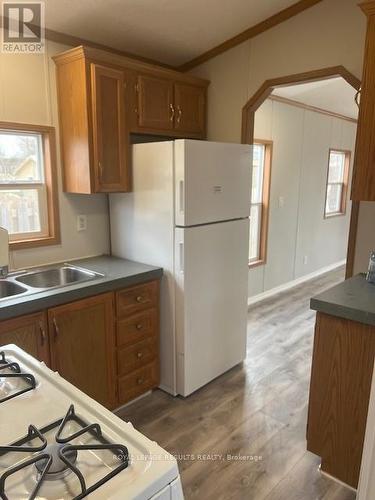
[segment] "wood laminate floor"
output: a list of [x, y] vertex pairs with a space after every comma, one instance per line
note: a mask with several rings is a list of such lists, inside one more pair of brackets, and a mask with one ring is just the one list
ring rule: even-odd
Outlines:
[[248, 324], [248, 356], [243, 365], [234, 368], [187, 398], [174, 398], [159, 390], [121, 410], [119, 414], [125, 421], [131, 421], [136, 428], [170, 452], [177, 455], [186, 500], [230, 500], [355, 500], [354, 493], [320, 474], [318, 470], [319, 458], [306, 451], [305, 433], [315, 313], [308, 308], [310, 297], [342, 280], [345, 270], [339, 269], [251, 307]]

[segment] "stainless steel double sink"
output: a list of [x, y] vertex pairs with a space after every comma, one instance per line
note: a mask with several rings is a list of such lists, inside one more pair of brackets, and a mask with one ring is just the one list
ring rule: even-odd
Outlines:
[[55, 266], [46, 268], [10, 273], [6, 278], [0, 279], [0, 301], [18, 296], [31, 294], [52, 289], [96, 279], [103, 277], [104, 275], [93, 271], [67, 264]]

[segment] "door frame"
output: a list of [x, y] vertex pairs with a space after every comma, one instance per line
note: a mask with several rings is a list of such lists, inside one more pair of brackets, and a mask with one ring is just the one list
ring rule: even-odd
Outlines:
[[[255, 112], [270, 95], [275, 88], [301, 84], [341, 77], [358, 92], [360, 91], [361, 81], [343, 66], [339, 66], [327, 67], [306, 72], [278, 77], [266, 80], [242, 108], [242, 119], [241, 142], [245, 144], [253, 144], [254, 140], [254, 132]], [[351, 213], [347, 252], [346, 279], [351, 277], [353, 273], [358, 222], [360, 202], [353, 201]]]

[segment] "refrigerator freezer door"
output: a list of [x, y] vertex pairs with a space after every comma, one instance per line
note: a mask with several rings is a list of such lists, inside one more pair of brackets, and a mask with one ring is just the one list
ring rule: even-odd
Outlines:
[[176, 140], [174, 144], [175, 172], [175, 222], [177, 226], [192, 226], [214, 222], [237, 219], [249, 216], [252, 155], [252, 148], [248, 145], [219, 143], [191, 140]]
[[190, 228], [175, 228], [176, 327], [177, 341], [177, 393], [187, 396], [213, 379], [245, 359], [246, 355], [248, 264], [248, 243], [249, 219], [234, 221]]

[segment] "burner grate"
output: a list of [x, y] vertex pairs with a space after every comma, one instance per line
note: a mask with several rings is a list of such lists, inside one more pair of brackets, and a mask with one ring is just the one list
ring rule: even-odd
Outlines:
[[[75, 413], [74, 406], [71, 405], [65, 417], [39, 430], [30, 424], [27, 436], [9, 446], [0, 446], [0, 457], [9, 452], [42, 452], [31, 458], [23, 461], [19, 464], [10, 468], [0, 476], [0, 499], [5, 500], [10, 500], [6, 494], [6, 481], [8, 477], [31, 465], [39, 463], [38, 469], [40, 476], [38, 482], [27, 500], [34, 500], [49, 472], [53, 467], [53, 460], [57, 458], [49, 449], [46, 439], [43, 434], [53, 429], [58, 428], [55, 438], [58, 458], [68, 469], [76, 475], [80, 483], [81, 493], [72, 500], [80, 500], [84, 498], [129, 466], [129, 454], [126, 446], [109, 442], [103, 435], [99, 424], [88, 424]], [[96, 451], [105, 450], [115, 452], [119, 462], [116, 467], [90, 487], [87, 487], [85, 479], [82, 473], [74, 463], [79, 451]], [[80, 445], [70, 444], [74, 439], [88, 432], [98, 440], [99, 444]], [[82, 428], [80, 430], [64, 438], [61, 437], [66, 426], [72, 420]], [[30, 446], [30, 441], [37, 438], [42, 442], [39, 446]]]
[[[20, 379], [24, 380], [27, 384], [25, 388], [16, 391], [0, 399], [0, 404], [8, 400], [25, 393], [31, 390], [35, 389], [36, 385], [35, 377], [31, 374], [23, 373], [18, 363], [14, 362], [8, 362], [5, 357], [5, 354], [2, 350], [0, 353], [0, 379]], [[10, 371], [6, 373], [1, 372], [6, 369]]]

